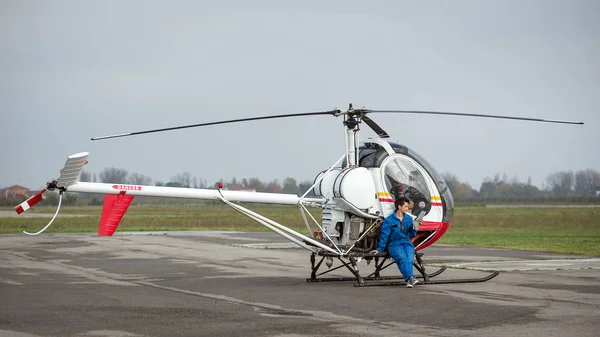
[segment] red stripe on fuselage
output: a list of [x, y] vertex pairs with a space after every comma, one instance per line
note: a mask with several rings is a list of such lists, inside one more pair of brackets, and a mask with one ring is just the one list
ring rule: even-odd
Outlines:
[[[380, 203], [381, 202], [385, 202], [394, 203], [394, 200], [390, 198], [379, 198]], [[443, 206], [441, 202], [432, 202], [431, 205], [434, 206]]]

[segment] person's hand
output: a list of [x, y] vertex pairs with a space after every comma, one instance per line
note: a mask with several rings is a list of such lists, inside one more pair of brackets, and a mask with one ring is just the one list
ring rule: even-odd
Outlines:
[[370, 253], [373, 254], [377, 254], [380, 253], [376, 250], [371, 250]]

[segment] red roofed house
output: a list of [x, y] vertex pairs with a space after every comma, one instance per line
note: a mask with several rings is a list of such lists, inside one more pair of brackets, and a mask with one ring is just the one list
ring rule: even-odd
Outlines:
[[5, 189], [0, 191], [1, 192], [1, 196], [6, 197], [25, 197], [30, 196], [31, 192], [28, 188], [18, 185], [15, 185], [8, 187]]
[[244, 185], [230, 185], [225, 188], [226, 190], [235, 191], [242, 191], [251, 192], [255, 192], [257, 191], [253, 188], [242, 186]]

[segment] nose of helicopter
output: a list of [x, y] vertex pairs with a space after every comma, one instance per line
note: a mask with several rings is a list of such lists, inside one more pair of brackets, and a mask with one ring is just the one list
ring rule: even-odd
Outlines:
[[434, 243], [445, 234], [451, 223], [449, 222], [444, 222], [422, 221], [419, 227], [417, 236], [413, 240], [414, 245], [416, 251], [426, 248]]

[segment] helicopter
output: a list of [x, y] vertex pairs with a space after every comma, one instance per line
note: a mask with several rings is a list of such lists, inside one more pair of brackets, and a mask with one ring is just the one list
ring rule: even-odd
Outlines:
[[[400, 276], [382, 276], [381, 272], [394, 263], [386, 252], [370, 253], [377, 246], [382, 220], [394, 211], [394, 201], [401, 196], [411, 199], [411, 215], [418, 227], [417, 235], [412, 239], [415, 249], [414, 267], [419, 273], [423, 284], [486, 282], [500, 274], [496, 271], [479, 278], [432, 280], [446, 270], [442, 267], [434, 272], [426, 272], [421, 251], [438, 241], [450, 227], [454, 212], [454, 204], [451, 192], [441, 175], [422, 157], [406, 146], [389, 140], [389, 134], [367, 115], [380, 113], [401, 114], [418, 114], [505, 119], [538, 122], [583, 125], [579, 122], [520, 117], [432, 111], [354, 109], [351, 103], [347, 109], [253, 117], [156, 129], [90, 138], [95, 141], [206, 126], [271, 119], [328, 115], [342, 118], [342, 124], [345, 129], [346, 152], [328, 168], [317, 173], [312, 185], [303, 195], [225, 190], [221, 184], [215, 189], [206, 189], [120, 184], [80, 182], [77, 177], [88, 162], [88, 151], [69, 155], [58, 179], [49, 180], [44, 189], [14, 208], [19, 215], [42, 200], [43, 192], [56, 190], [60, 193], [56, 213], [45, 227], [34, 233], [23, 231], [28, 235], [38, 235], [48, 229], [59, 213], [64, 193], [89, 193], [104, 194], [104, 201], [98, 232], [99, 236], [112, 236], [135, 196], [143, 196], [219, 200], [298, 246], [310, 252], [311, 274], [306, 282], [355, 281], [354, 286], [372, 286], [404, 284]], [[238, 202], [289, 205], [297, 205], [307, 230], [305, 235], [243, 206]], [[360, 126], [363, 122], [376, 133], [377, 137], [359, 140]], [[368, 265], [374, 260], [374, 271], [362, 276], [359, 266], [363, 259]], [[345, 267], [352, 275], [348, 277], [330, 277], [326, 274]], [[321, 210], [321, 224], [316, 220], [308, 208]], [[334, 260], [340, 263], [333, 268]]]

